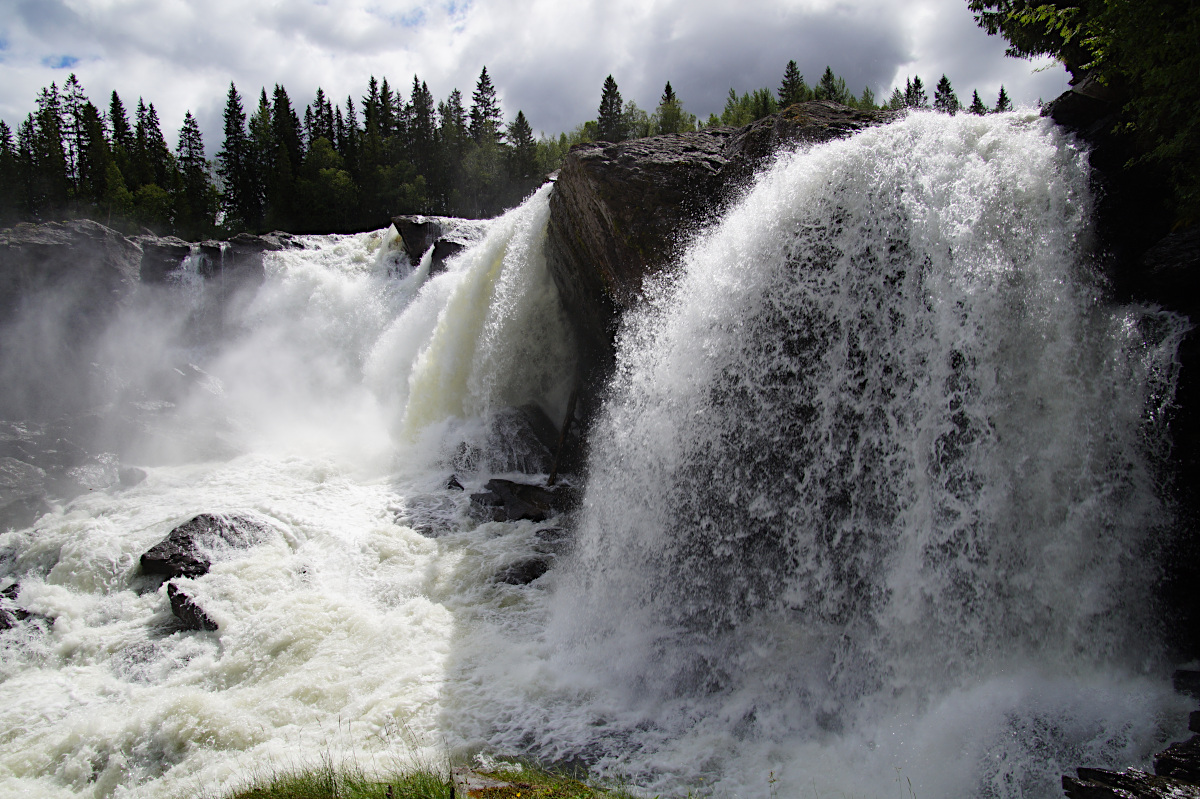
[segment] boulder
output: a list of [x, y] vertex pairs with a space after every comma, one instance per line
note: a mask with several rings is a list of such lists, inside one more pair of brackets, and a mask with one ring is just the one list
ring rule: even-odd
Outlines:
[[527, 520], [538, 522], [544, 521], [557, 513], [571, 509], [576, 501], [575, 490], [569, 485], [544, 486], [522, 483], [501, 479], [491, 479], [485, 485], [485, 491], [471, 495], [471, 502], [481, 517], [497, 522]]
[[452, 460], [453, 467], [466, 472], [483, 470], [492, 473], [520, 472], [526, 474], [548, 473], [553, 465], [554, 450], [558, 437], [556, 427], [539, 405], [531, 403], [522, 406], [502, 408], [493, 412], [488, 420], [488, 429], [482, 441], [468, 441], [463, 443]]
[[167, 584], [167, 595], [173, 615], [181, 621], [185, 628], [200, 631], [214, 631], [218, 629], [218, 625], [211, 620], [186, 589], [172, 581]]
[[211, 566], [211, 553], [223, 550], [247, 548], [268, 539], [271, 530], [263, 524], [247, 516], [204, 513], [196, 516], [173, 529], [168, 536], [141, 556], [140, 561], [144, 574], [160, 576], [170, 579], [178, 577], [195, 578], [207, 573]]
[[550, 563], [548, 559], [543, 557], [535, 557], [520, 561], [509, 566], [496, 575], [495, 582], [503, 584], [516, 585], [528, 585], [543, 575], [550, 569]]
[[139, 247], [114, 230], [88, 219], [38, 224], [23, 223], [0, 233], [0, 322], [6, 321], [18, 305], [31, 295], [46, 290], [55, 290], [70, 303], [69, 312], [83, 317], [79, 322], [94, 318], [98, 314], [105, 315], [131, 294], [139, 279], [139, 270], [142, 254]]
[[442, 226], [434, 219], [419, 215], [403, 215], [392, 218], [392, 224], [401, 238], [405, 252], [408, 256], [411, 265], [416, 266], [426, 251], [433, 247], [442, 233]]
[[417, 266], [424, 255], [432, 247], [430, 275], [436, 274], [444, 270], [446, 261], [459, 253], [479, 238], [486, 226], [475, 220], [465, 220], [448, 217], [428, 217], [420, 215], [403, 215], [392, 218], [392, 223], [400, 237], [410, 265]]
[[[639, 301], [644, 280], [671, 265], [692, 233], [720, 212], [763, 164], [780, 147], [833, 140], [898, 117], [896, 112], [864, 112], [826, 101], [799, 104], [743, 128], [715, 127], [696, 132], [664, 135], [612, 144], [601, 142], [577, 146], [566, 156], [551, 195], [547, 245], [548, 265], [569, 318], [574, 325], [580, 353], [584, 386], [596, 389], [607, 376], [613, 361], [613, 342], [620, 315]], [[595, 390], [583, 392], [585, 397], [595, 397]]]
[[139, 277], [142, 283], [164, 283], [168, 281], [171, 274], [178, 272], [182, 263], [192, 252], [192, 244], [173, 236], [163, 237], [143, 235], [133, 238], [143, 252], [139, 268]]
[[22, 621], [31, 615], [17, 604], [17, 600], [19, 593], [19, 584], [13, 583], [0, 591], [0, 631], [14, 628]]
[[1062, 785], [1065, 796], [1072, 799], [1200, 799], [1200, 786], [1180, 781], [1172, 778], [1159, 776], [1132, 769], [1121, 772], [1114, 772], [1101, 769], [1078, 768], [1077, 777], [1063, 776]]

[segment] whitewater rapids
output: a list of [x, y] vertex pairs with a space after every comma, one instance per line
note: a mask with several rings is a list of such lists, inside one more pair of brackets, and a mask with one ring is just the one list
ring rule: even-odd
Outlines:
[[[574, 377], [573, 347], [543, 253], [551, 187], [475, 231], [477, 241], [438, 276], [400, 261], [394, 232], [302, 238], [306, 248], [268, 255], [266, 283], [241, 307], [239, 328], [198, 343], [184, 326], [158, 330], [153, 351], [109, 364], [129, 384], [165, 368], [193, 375], [194, 386], [175, 402], [158, 404], [126, 461], [148, 471], [143, 484], [95, 490], [0, 538], [0, 586], [16, 581], [30, 620], [0, 635], [0, 793], [41, 797], [172, 797], [233, 788], [262, 773], [330, 760], [379, 769], [466, 759], [480, 750], [583, 765], [652, 793], [725, 796], [1057, 796], [1059, 776], [1079, 765], [1136, 766], [1183, 728], [1188, 702], [1172, 692], [1150, 602], [1156, 538], [1172, 521], [1158, 483], [1184, 320], [1154, 308], [1110, 305], [1092, 248], [1091, 197], [1084, 153], [1048, 122], [1022, 113], [985, 117], [916, 114], [853, 138], [781, 155], [725, 216], [695, 238], [673, 279], [651, 287], [646, 305], [622, 324], [616, 373], [593, 433], [585, 500], [571, 519], [576, 549], [529, 587], [496, 583], [495, 574], [536, 552], [539, 524], [478, 522], [466, 497], [494, 474], [457, 467], [464, 444], [485, 442], [492, 413], [531, 402], [561, 421]], [[164, 593], [138, 576], [138, 555], [198, 512], [248, 513], [275, 532], [264, 543], [222, 558], [192, 586], [218, 632], [178, 631]], [[111, 353], [147, 346], [137, 318], [112, 329]], [[186, 317], [196, 286], [185, 277], [164, 302]], [[446, 489], [452, 471], [469, 490]]]

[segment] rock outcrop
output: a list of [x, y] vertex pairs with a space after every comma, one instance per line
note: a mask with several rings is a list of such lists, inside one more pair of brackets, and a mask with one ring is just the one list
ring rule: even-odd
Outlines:
[[577, 501], [577, 494], [571, 486], [563, 484], [552, 486], [544, 486], [517, 482], [501, 479], [491, 479], [485, 485], [485, 491], [471, 495], [471, 502], [478, 510], [479, 515], [488, 520], [500, 522], [527, 520], [537, 522], [545, 521], [554, 514], [570, 510]]
[[411, 265], [415, 266], [419, 264], [424, 254], [432, 248], [430, 271], [431, 275], [443, 271], [447, 260], [465, 249], [473, 241], [478, 230], [478, 225], [466, 225], [455, 227], [443, 224], [444, 218], [430, 217], [419, 215], [400, 215], [392, 218], [392, 224], [398, 232]]
[[215, 551], [245, 548], [266, 540], [270, 534], [270, 529], [256, 520], [245, 516], [203, 513], [172, 529], [169, 535], [141, 556], [140, 565], [144, 574], [160, 576], [170, 579], [178, 577], [196, 578], [206, 574], [211, 566], [211, 554]]
[[711, 219], [744, 187], [764, 161], [784, 146], [827, 141], [897, 118], [895, 112], [866, 112], [825, 101], [798, 104], [744, 128], [721, 127], [610, 144], [602, 142], [574, 147], [563, 162], [552, 196], [547, 249], [548, 264], [579, 342], [584, 384], [595, 388], [604, 379], [612, 363], [613, 341], [620, 314], [638, 302], [644, 280], [672, 262], [693, 231]]

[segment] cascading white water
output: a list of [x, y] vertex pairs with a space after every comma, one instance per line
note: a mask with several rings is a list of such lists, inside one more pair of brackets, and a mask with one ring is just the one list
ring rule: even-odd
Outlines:
[[[780, 158], [741, 202], [691, 247], [678, 272], [622, 330], [618, 371], [597, 428], [574, 557], [528, 587], [496, 582], [499, 571], [545, 549], [538, 524], [477, 522], [466, 496], [490, 478], [485, 461], [461, 456], [491, 443], [490, 416], [532, 402], [558, 422], [573, 378], [572, 347], [543, 254], [550, 188], [476, 231], [478, 241], [438, 275], [399, 264], [394, 232], [303, 238], [306, 248], [269, 255], [265, 285], [236, 300], [217, 326], [191, 323], [203, 306], [202, 284], [153, 291], [118, 318], [99, 346], [101, 369], [133, 404], [140, 435], [124, 460], [146, 468], [147, 480], [131, 488], [102, 483], [24, 529], [0, 534], [0, 590], [16, 580], [29, 620], [0, 634], [0, 793], [31, 796], [172, 797], [233, 787], [276, 769], [345, 759], [371, 770], [488, 750], [583, 763], [654, 792], [724, 796], [1049, 796], [1070, 767], [1137, 763], [1180, 726], [1185, 706], [1166, 685], [1148, 601], [1155, 532], [1170, 520], [1155, 487], [1162, 408], [1170, 403], [1181, 320], [1153, 309], [1107, 306], [1089, 254], [1087, 173], [1077, 147], [1042, 121], [1025, 116], [922, 116]], [[198, 512], [248, 514], [265, 532], [253, 547], [225, 552], [188, 588], [221, 629], [195, 633], [174, 627], [163, 587], [138, 575], [138, 555]], [[452, 469], [469, 491], [445, 488]]]
[[[456, 447], [485, 428], [488, 413], [511, 404], [535, 401], [558, 414], [573, 376], [573, 350], [541, 252], [548, 209], [548, 185], [517, 210], [488, 223], [467, 223], [478, 242], [431, 277], [429, 255], [413, 270], [401, 258], [395, 232], [301, 238], [304, 248], [268, 255], [266, 281], [257, 291], [236, 297], [219, 324], [208, 324], [201, 289], [185, 268], [182, 286], [150, 287], [104, 333], [101, 369], [131, 402], [111, 415], [133, 414], [142, 432], [122, 459], [147, 471], [145, 481], [126, 489], [111, 479], [22, 529], [0, 533], [0, 590], [19, 584], [19, 606], [33, 615], [12, 629], [0, 630], [0, 794], [38, 797], [215, 795], [275, 770], [344, 760], [370, 770], [446, 761], [440, 723], [448, 669], [457, 653], [463, 608], [522, 607], [523, 588], [492, 583], [497, 570], [530, 553], [530, 524], [508, 537], [469, 518], [467, 492], [444, 490]], [[187, 585], [219, 630], [211, 634], [178, 629], [161, 585], [140, 575], [138, 557], [176, 525], [202, 512], [248, 515], [266, 532], [249, 548], [214, 553], [212, 571]], [[398, 511], [414, 496], [435, 497], [443, 539], [425, 537], [404, 524]], [[458, 473], [468, 489], [479, 490], [488, 473]]]
[[710, 778], [721, 795], [889, 793], [898, 774], [917, 796], [1053, 796], [1061, 774], [1080, 764], [1128, 765], [1146, 757], [1168, 706], [1151, 607], [1155, 537], [1168, 519], [1155, 485], [1162, 445], [1161, 411], [1171, 398], [1182, 320], [1158, 310], [1107, 306], [1089, 247], [1089, 176], [1078, 148], [1045, 121], [1021, 116], [986, 118], [916, 114], [897, 124], [781, 158], [741, 203], [690, 248], [681, 273], [624, 326], [611, 396], [592, 436], [593, 454], [576, 558], [558, 578], [551, 637], [564, 664], [598, 682], [591, 719], [576, 718], [575, 738], [550, 736], [542, 746], [591, 758], [640, 778]]

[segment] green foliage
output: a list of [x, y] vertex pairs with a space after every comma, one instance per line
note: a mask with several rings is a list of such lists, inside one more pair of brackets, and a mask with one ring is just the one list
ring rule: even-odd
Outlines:
[[730, 88], [726, 103], [719, 120], [722, 125], [743, 126], [777, 112], [779, 107], [773, 93], [767, 88], [761, 88], [751, 93], [744, 93], [740, 97], [733, 88]]
[[477, 145], [498, 144], [502, 137], [501, 131], [502, 115], [496, 96], [496, 92], [491, 82], [485, 65], [481, 71], [472, 99], [473, 103], [470, 113], [470, 136]]
[[951, 115], [955, 115], [961, 108], [961, 104], [953, 90], [951, 83], [944, 73], [940, 79], [935, 89], [935, 93], [933, 106], [935, 110]]
[[807, 101], [813, 99], [812, 90], [807, 86], [795, 60], [789, 60], [786, 66], [784, 75], [778, 93], [779, 106], [785, 108], [793, 104]]
[[977, 89], [973, 94], [972, 102], [968, 109], [969, 113], [977, 115], [984, 115], [989, 111], [981, 101]]
[[906, 88], [904, 94], [904, 99], [905, 107], [912, 108], [929, 108], [929, 103], [928, 98], [925, 90], [924, 85], [919, 76], [906, 81]]
[[684, 110], [683, 106], [668, 81], [665, 88], [659, 104], [650, 121], [650, 131], [651, 135], [687, 132], [696, 130], [696, 117]]
[[1012, 110], [1012, 103], [1003, 85], [1001, 85], [998, 95], [996, 105], [994, 109], [994, 113], [1004, 113]]
[[828, 100], [844, 104], [848, 104], [852, 97], [847, 88], [845, 80], [835, 75], [830, 66], [827, 66], [819, 82], [814, 90], [815, 100]]
[[977, 22], [990, 33], [1003, 35], [1009, 42], [1008, 54], [1018, 57], [1054, 56], [1077, 78], [1089, 73], [1125, 99], [1119, 128], [1136, 146], [1138, 160], [1160, 166], [1170, 177], [1178, 214], [1183, 221], [1200, 218], [1200, 121], [1196, 113], [1200, 100], [1200, 4], [1178, 0], [1057, 0], [1045, 3], [1026, 0], [968, 0]]
[[623, 102], [616, 83], [611, 74], [606, 77], [602, 89], [602, 93], [598, 112], [596, 133], [598, 140], [616, 143], [625, 139], [625, 122], [623, 116]]

